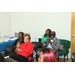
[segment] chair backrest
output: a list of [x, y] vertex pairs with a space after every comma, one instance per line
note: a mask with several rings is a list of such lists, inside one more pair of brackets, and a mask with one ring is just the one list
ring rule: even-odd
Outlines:
[[60, 41], [60, 45], [61, 43], [64, 47], [65, 49], [65, 46], [68, 50], [70, 48], [71, 42], [67, 40], [63, 39], [59, 39]]
[[32, 42], [32, 43], [34, 47], [35, 52], [37, 49], [38, 48], [42, 48], [42, 43], [38, 42]]
[[6, 45], [5, 50], [5, 55], [8, 55], [14, 52], [16, 47], [15, 45]]
[[42, 38], [38, 38], [38, 41], [41, 42]]

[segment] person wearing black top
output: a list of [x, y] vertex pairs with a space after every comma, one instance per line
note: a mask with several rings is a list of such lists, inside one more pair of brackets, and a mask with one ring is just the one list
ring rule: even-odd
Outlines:
[[23, 39], [24, 33], [23, 32], [19, 32], [18, 39], [12, 44], [15, 45], [17, 47], [21, 46], [18, 44], [24, 43]]

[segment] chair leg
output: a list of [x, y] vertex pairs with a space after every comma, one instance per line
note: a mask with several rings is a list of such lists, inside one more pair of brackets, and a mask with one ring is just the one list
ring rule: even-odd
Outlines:
[[58, 63], [59, 61], [59, 54], [58, 56]]
[[67, 61], [68, 59], [68, 53], [67, 55]]
[[64, 56], [64, 63], [65, 61], [65, 54]]

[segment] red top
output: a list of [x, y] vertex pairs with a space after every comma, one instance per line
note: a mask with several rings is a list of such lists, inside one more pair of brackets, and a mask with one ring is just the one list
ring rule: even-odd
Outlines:
[[[33, 48], [34, 48], [32, 43], [30, 42], [26, 42], [28, 43], [22, 43], [19, 48], [20, 49], [23, 51], [18, 51], [17, 54], [21, 55], [25, 57], [26, 57], [31, 54], [32, 54], [33, 50]], [[29, 57], [29, 62], [31, 59], [31, 57]]]

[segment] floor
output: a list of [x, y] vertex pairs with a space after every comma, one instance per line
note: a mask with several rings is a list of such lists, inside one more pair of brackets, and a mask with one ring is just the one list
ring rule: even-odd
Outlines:
[[[72, 59], [68, 59], [68, 61], [66, 57], [65, 60], [65, 62], [72, 62]], [[59, 62], [64, 62], [64, 58], [59, 58]], [[36, 58], [34, 58], [34, 62], [36, 62]], [[58, 63], [58, 60], [57, 61]]]
[[[72, 62], [72, 59], [68, 59], [68, 61], [66, 57], [65, 60], [65, 62]], [[59, 62], [64, 62], [64, 58], [59, 58]], [[33, 62], [36, 62], [36, 58], [35, 59], [34, 57]], [[5, 56], [5, 54], [1, 54], [4, 56]], [[57, 61], [58, 63], [58, 60]]]
[[[72, 62], [72, 59], [68, 59], [67, 61], [67, 58], [65, 58], [65, 62]], [[59, 62], [64, 62], [64, 58], [59, 58]], [[58, 63], [58, 60], [57, 61]]]

